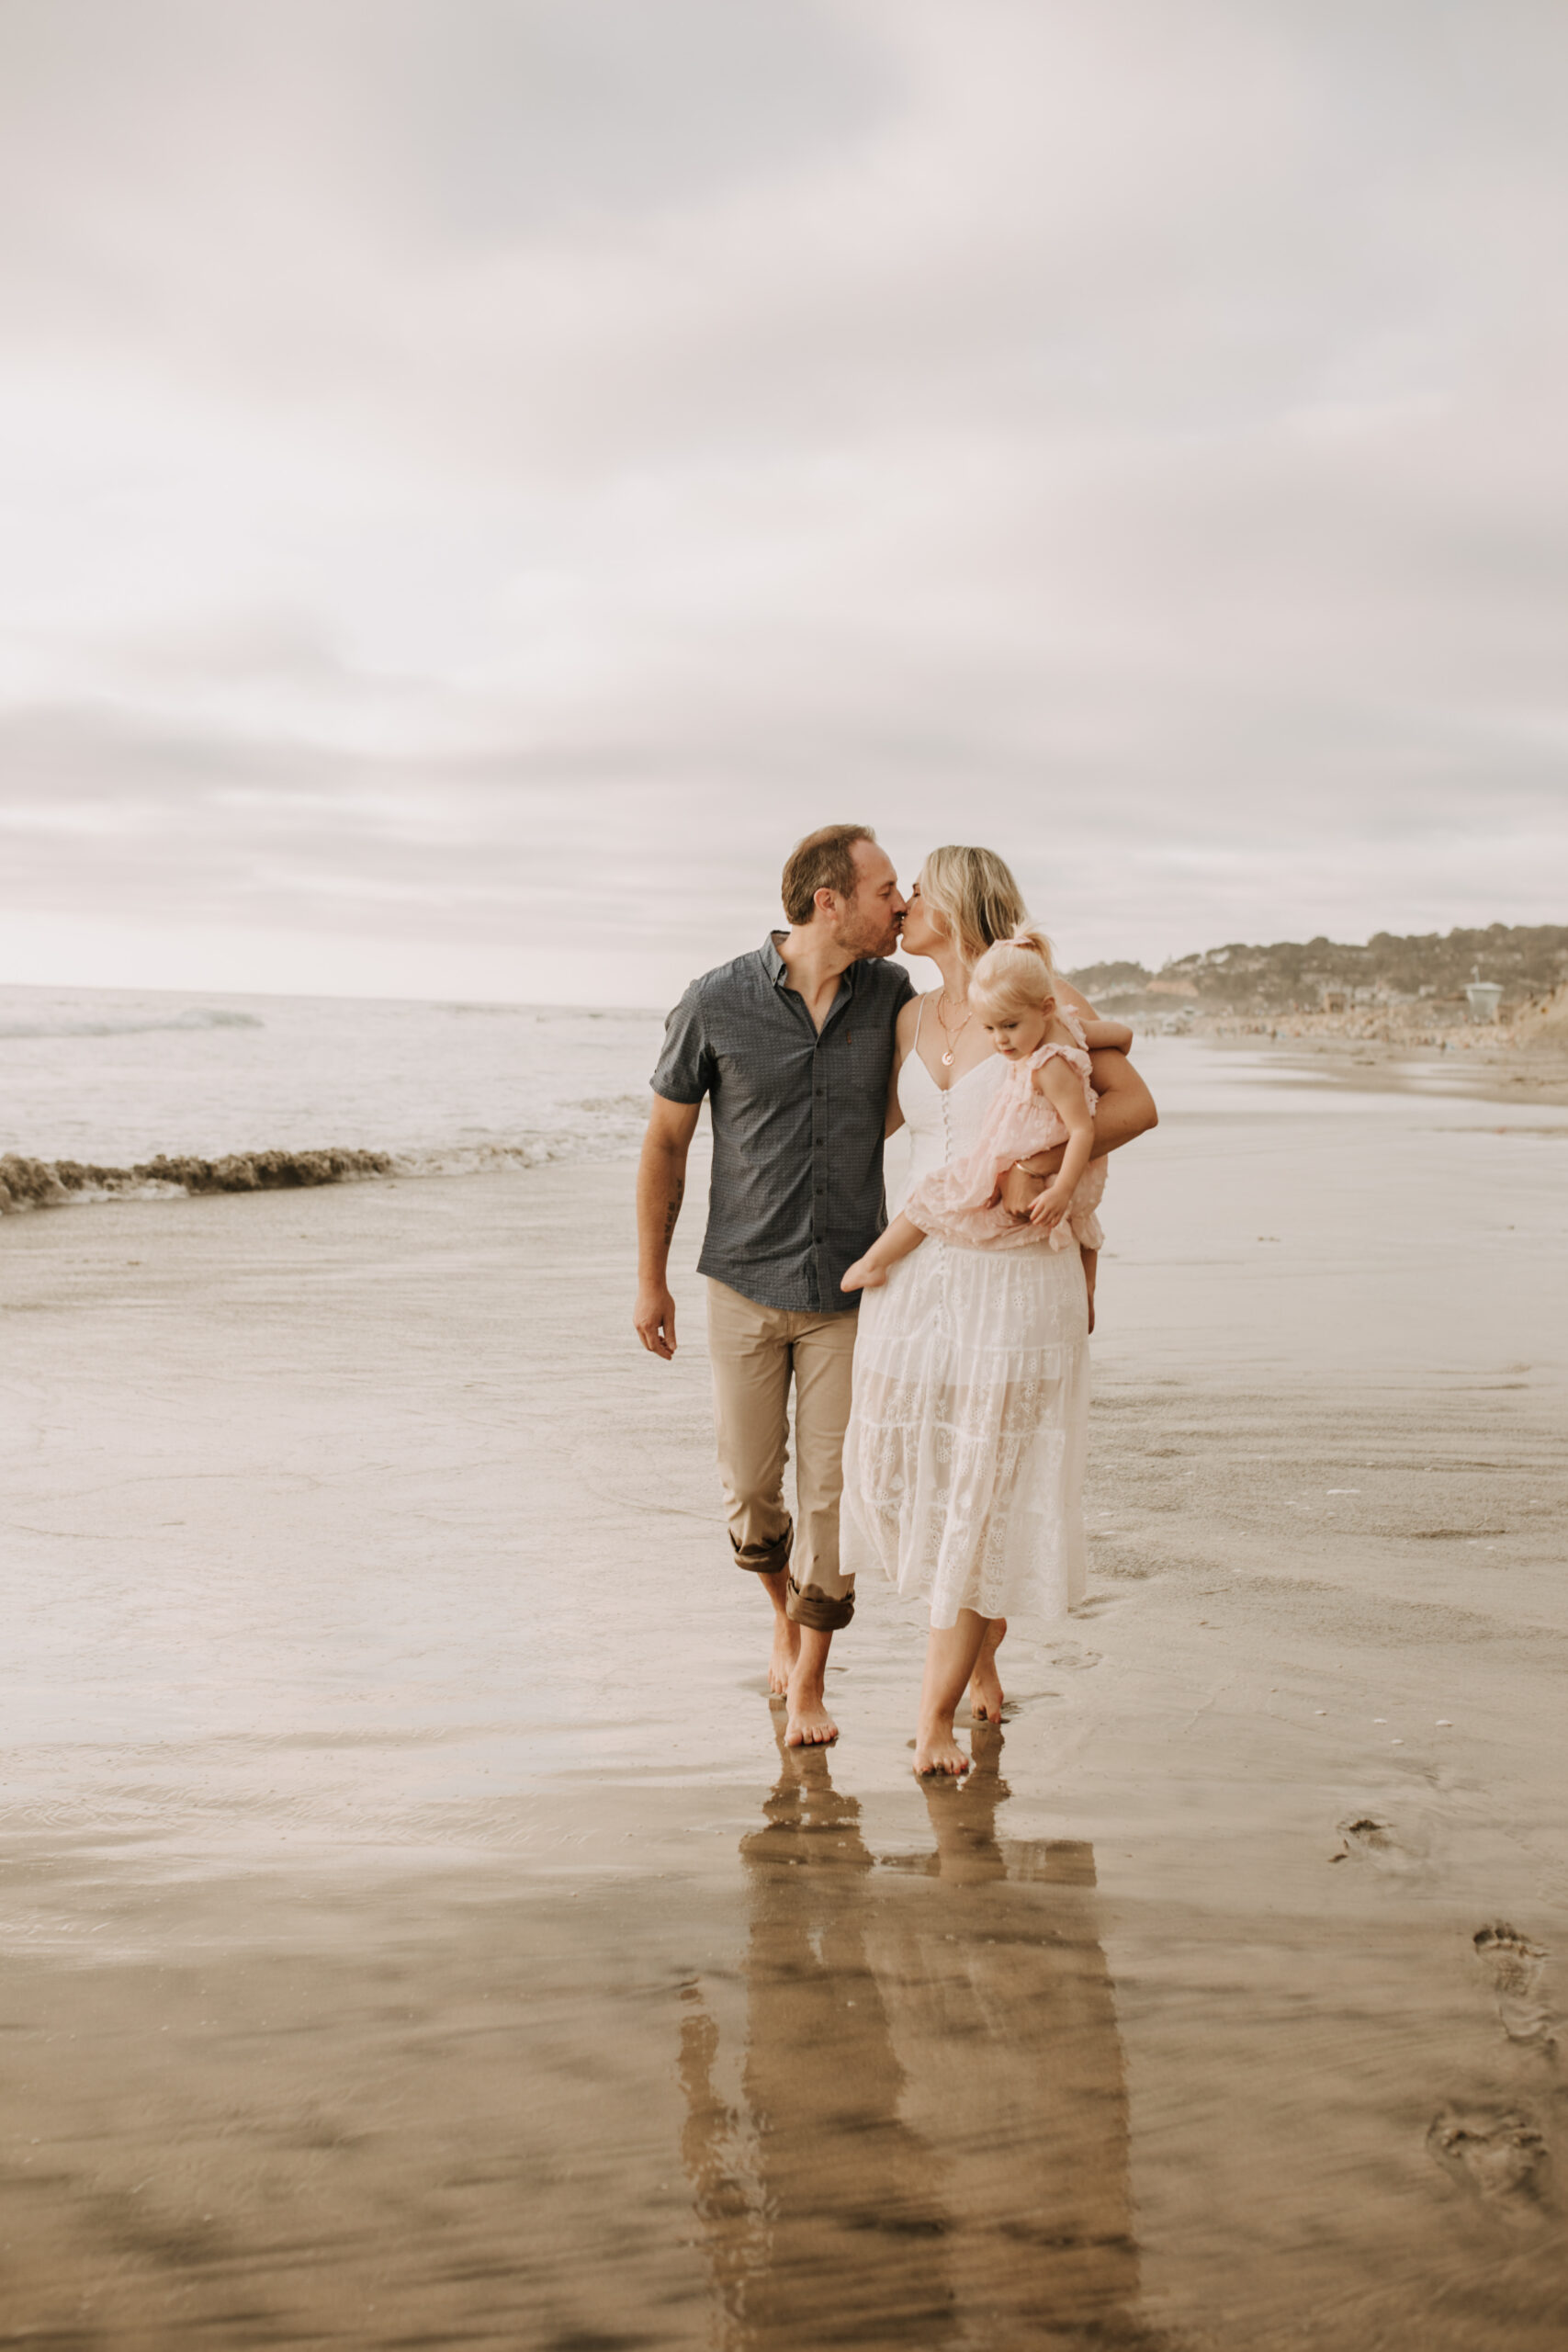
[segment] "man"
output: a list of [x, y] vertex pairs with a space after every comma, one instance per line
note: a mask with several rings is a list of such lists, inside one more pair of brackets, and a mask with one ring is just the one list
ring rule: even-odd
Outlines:
[[[885, 1225], [882, 1150], [899, 1009], [913, 992], [907, 970], [890, 966], [905, 909], [894, 867], [867, 826], [836, 824], [809, 834], [789, 855], [782, 883], [789, 932], [771, 933], [761, 948], [695, 979], [670, 1017], [637, 1180], [639, 1274], [635, 1324], [643, 1346], [666, 1361], [676, 1351], [674, 1304], [667, 1283], [668, 1253], [683, 1197], [686, 1159], [704, 1096], [710, 1100], [714, 1143], [708, 1223], [698, 1269], [708, 1277], [708, 1325], [720, 1469], [736, 1564], [757, 1575], [774, 1610], [770, 1688], [788, 1698], [787, 1745], [829, 1745], [839, 1736], [825, 1703], [825, 1673], [833, 1633], [852, 1617], [853, 1584], [839, 1566], [839, 1510], [858, 1295], [844, 1295], [839, 1281]], [[1120, 1056], [1096, 1057], [1096, 1152], [1114, 1148], [1153, 1123], [1153, 1103]], [[783, 1497], [791, 1380], [795, 1385], [798, 1530], [793, 1527]]]
[[[791, 929], [694, 982], [669, 1021], [638, 1178], [639, 1284], [635, 1320], [643, 1345], [666, 1360], [675, 1352], [674, 1310], [667, 1282], [668, 1250], [682, 1198], [687, 1153], [704, 1095], [711, 1099], [714, 1148], [707, 1229], [699, 1267], [709, 1279], [709, 1333], [721, 1475], [736, 1564], [758, 1575], [775, 1612], [770, 1686], [788, 1698], [787, 1744], [826, 1745], [838, 1736], [825, 1704], [824, 1678], [832, 1634], [853, 1614], [852, 1586], [839, 1566], [838, 1511], [858, 1300], [840, 1291], [840, 1276], [883, 1226], [882, 1142], [898, 1011], [912, 991], [907, 970], [891, 966], [905, 907], [892, 863], [863, 825], [823, 827], [797, 845], [784, 867], [782, 896]], [[795, 1384], [798, 1532], [793, 1528], [783, 1497], [791, 1378]]]

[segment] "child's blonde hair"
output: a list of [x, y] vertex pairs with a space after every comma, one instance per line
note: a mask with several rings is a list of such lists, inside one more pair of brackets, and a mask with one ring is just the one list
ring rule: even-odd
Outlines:
[[969, 994], [978, 1012], [994, 1014], [1016, 1009], [1043, 1011], [1055, 1004], [1057, 986], [1051, 942], [1040, 929], [1022, 922], [1012, 935], [993, 944], [980, 956], [971, 974]]

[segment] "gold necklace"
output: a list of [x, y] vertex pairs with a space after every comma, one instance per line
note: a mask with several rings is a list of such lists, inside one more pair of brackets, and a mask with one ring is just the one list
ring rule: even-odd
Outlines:
[[942, 1067], [951, 1067], [954, 1058], [953, 1043], [963, 1033], [972, 1017], [972, 1009], [966, 1009], [964, 1018], [955, 1030], [950, 1030], [943, 1008], [946, 1003], [945, 990], [939, 992], [937, 1012], [939, 1025], [948, 1041], [947, 1049], [940, 1056]]

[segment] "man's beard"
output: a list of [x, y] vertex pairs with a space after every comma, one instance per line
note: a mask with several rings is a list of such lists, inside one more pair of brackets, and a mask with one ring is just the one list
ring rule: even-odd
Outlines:
[[899, 943], [900, 931], [897, 923], [885, 930], [880, 924], [874, 927], [869, 923], [858, 926], [847, 942], [856, 960], [882, 960], [895, 953]]

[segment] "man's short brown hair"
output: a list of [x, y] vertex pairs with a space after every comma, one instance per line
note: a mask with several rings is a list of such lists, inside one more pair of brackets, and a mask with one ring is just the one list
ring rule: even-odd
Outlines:
[[807, 924], [815, 916], [815, 892], [827, 888], [846, 898], [852, 896], [860, 879], [852, 854], [854, 844], [861, 841], [875, 842], [875, 834], [868, 825], [839, 824], [820, 828], [802, 839], [792, 851], [784, 868], [782, 888], [784, 909], [790, 925]]

